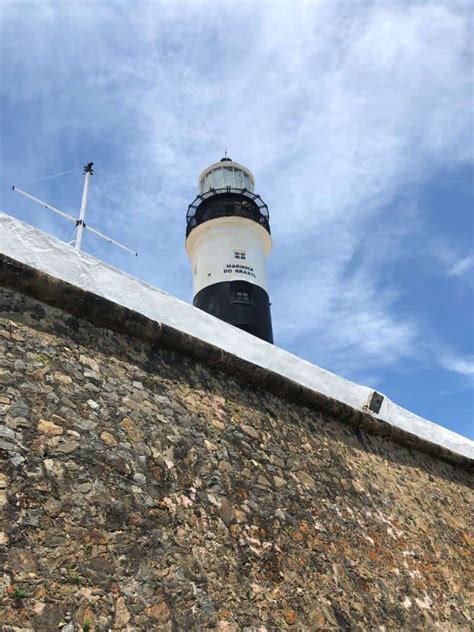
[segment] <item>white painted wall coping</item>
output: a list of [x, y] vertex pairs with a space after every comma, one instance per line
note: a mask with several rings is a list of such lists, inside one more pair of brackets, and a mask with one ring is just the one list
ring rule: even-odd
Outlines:
[[[248, 362], [281, 375], [307, 388], [344, 403], [357, 410], [367, 412], [365, 407], [374, 389], [356, 384], [300, 358], [274, 345], [269, 344], [198, 309], [83, 252], [76, 252], [73, 247], [0, 211], [0, 252], [12, 259], [137, 312], [149, 318], [209, 343]], [[387, 423], [470, 459], [474, 459], [474, 442], [460, 435], [427, 420], [399, 406], [385, 396], [379, 415], [371, 414]]]

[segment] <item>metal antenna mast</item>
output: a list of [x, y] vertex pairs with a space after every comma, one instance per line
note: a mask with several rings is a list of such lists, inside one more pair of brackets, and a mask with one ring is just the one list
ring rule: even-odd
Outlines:
[[62, 217], [74, 223], [76, 228], [76, 232], [74, 240], [74, 246], [77, 251], [81, 250], [83, 234], [85, 229], [114, 245], [128, 252], [133, 255], [138, 256], [137, 252], [132, 250], [126, 246], [114, 240], [86, 224], [85, 220], [90, 179], [93, 174], [93, 162], [90, 162], [85, 165], [83, 170], [84, 174], [84, 185], [79, 216], [77, 219], [61, 210], [43, 201], [13, 185], [12, 190], [17, 192], [37, 203], [44, 207], [44, 209], [49, 209]]
[[79, 218], [76, 225], [77, 225], [75, 243], [74, 245], [76, 250], [80, 250], [81, 248], [82, 238], [85, 225], [85, 218], [89, 185], [90, 179], [93, 174], [93, 161], [84, 166], [84, 185], [81, 204]]

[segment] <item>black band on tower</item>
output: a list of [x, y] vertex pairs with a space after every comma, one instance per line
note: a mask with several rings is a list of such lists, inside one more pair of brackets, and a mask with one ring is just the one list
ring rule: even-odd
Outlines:
[[218, 318], [273, 344], [273, 338], [269, 297], [266, 291], [261, 287], [245, 281], [233, 281], [231, 282], [221, 282], [208, 286], [197, 293], [193, 301], [193, 305]]

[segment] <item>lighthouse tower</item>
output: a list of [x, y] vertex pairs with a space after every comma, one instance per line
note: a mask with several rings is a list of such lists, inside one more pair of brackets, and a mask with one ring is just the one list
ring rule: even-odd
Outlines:
[[268, 208], [259, 195], [254, 193], [255, 180], [250, 170], [225, 156], [221, 161], [206, 168], [199, 177], [199, 194], [189, 206], [187, 214], [186, 250], [192, 262], [194, 305], [199, 308], [268, 342], [273, 342], [269, 297], [267, 287], [265, 261], [272, 247], [270, 232]]

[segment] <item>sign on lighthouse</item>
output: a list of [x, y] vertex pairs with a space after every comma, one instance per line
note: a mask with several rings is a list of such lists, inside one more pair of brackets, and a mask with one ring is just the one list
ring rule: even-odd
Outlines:
[[199, 180], [199, 194], [189, 206], [187, 214], [186, 250], [192, 262], [194, 306], [199, 308], [268, 342], [273, 342], [269, 297], [267, 287], [265, 263], [272, 246], [270, 231], [268, 208], [259, 195], [254, 193], [255, 178], [247, 168], [226, 157], [202, 171]]

